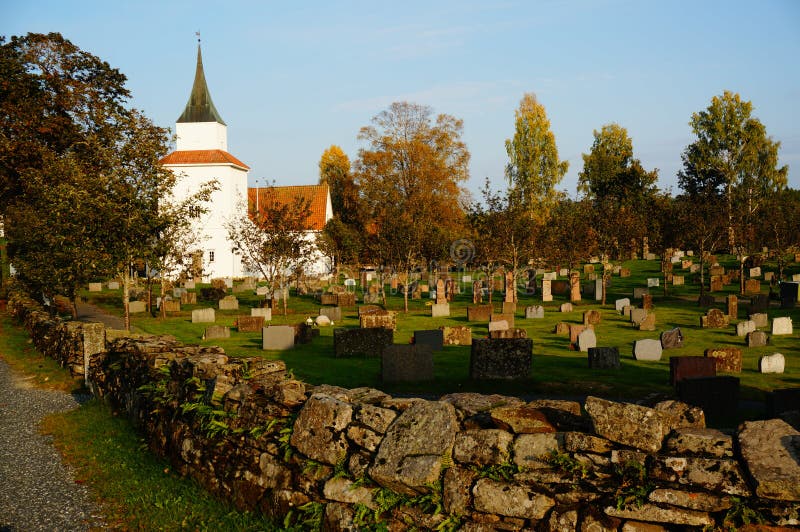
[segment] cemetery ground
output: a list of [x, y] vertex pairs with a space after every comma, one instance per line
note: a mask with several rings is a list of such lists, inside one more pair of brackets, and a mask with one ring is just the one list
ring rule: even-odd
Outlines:
[[[180, 312], [169, 313], [166, 319], [134, 313], [131, 323], [145, 334], [171, 334], [186, 344], [221, 345], [229, 356], [259, 356], [284, 360], [296, 378], [312, 384], [328, 384], [351, 388], [365, 386], [378, 388], [394, 395], [411, 395], [435, 398], [453, 392], [493, 393], [524, 397], [579, 397], [590, 395], [632, 401], [652, 394], [675, 395], [669, 381], [671, 356], [703, 356], [706, 349], [733, 347], [742, 350], [742, 371], [731, 375], [740, 379], [742, 408], [722, 423], [731, 427], [740, 421], [763, 416], [766, 391], [800, 386], [800, 344], [796, 330], [793, 335], [771, 335], [768, 346], [747, 348], [745, 338], [736, 335], [735, 324], [748, 319], [748, 296], [739, 296], [738, 316], [726, 328], [702, 328], [700, 318], [711, 307], [726, 311], [725, 296], [739, 293], [738, 280], [713, 293], [715, 304], [708, 308], [698, 306], [699, 285], [691, 282], [693, 275], [676, 267], [675, 275], [686, 274], [686, 285], [670, 285], [665, 296], [659, 260], [635, 260], [622, 265], [631, 271], [630, 277], [612, 276], [605, 307], [585, 292], [570, 312], [560, 312], [560, 305], [568, 301], [568, 294], [554, 296], [554, 301], [543, 303], [540, 291], [531, 296], [519, 291], [514, 327], [524, 329], [533, 342], [532, 375], [526, 379], [493, 381], [472, 380], [469, 376], [470, 346], [446, 346], [434, 355], [434, 380], [396, 383], [381, 382], [380, 357], [334, 358], [333, 327], [359, 328], [358, 306], [342, 309], [342, 320], [329, 327], [321, 327], [314, 340], [285, 351], [262, 351], [260, 332], [236, 332], [237, 316], [248, 316], [252, 307], [260, 307], [262, 298], [251, 291], [237, 293], [239, 310], [216, 310], [216, 325], [231, 327], [231, 338], [201, 340], [208, 323], [191, 323], [191, 310], [216, 306], [214, 302], [200, 301], [195, 305], [182, 305]], [[397, 311], [396, 344], [410, 343], [415, 331], [450, 326], [471, 326], [473, 339], [488, 337], [488, 322], [468, 322], [466, 308], [472, 305], [472, 291], [462, 290], [450, 304], [450, 317], [431, 317], [430, 299], [409, 300], [409, 313], [404, 315], [402, 293], [390, 291], [387, 283], [387, 310]], [[554, 333], [557, 323], [582, 324], [584, 311], [600, 310], [601, 322], [594, 326], [598, 347], [618, 347], [622, 366], [618, 369], [589, 368], [587, 353], [571, 349], [569, 336]], [[647, 278], [660, 278], [660, 286], [650, 288], [656, 316], [656, 331], [641, 331], [613, 307], [616, 299], [628, 297], [634, 306], [642, 306], [633, 296], [634, 287], [647, 287]], [[643, 339], [659, 339], [660, 332], [680, 327], [684, 348], [664, 350], [659, 361], [640, 361], [633, 358], [633, 342]], [[291, 296], [287, 315], [273, 309], [271, 325], [295, 325], [317, 316], [321, 305], [313, 295]], [[117, 289], [84, 294], [109, 312], [120, 313], [121, 295]], [[758, 365], [760, 356], [782, 352], [787, 364], [783, 374], [761, 374]], [[800, 308], [782, 309], [774, 299], [767, 313], [770, 319], [785, 316], [800, 324]], [[543, 319], [525, 319], [526, 306], [544, 305]], [[730, 270], [739, 268], [735, 257], [720, 256], [720, 264]], [[495, 291], [492, 305], [497, 313], [502, 305], [503, 293]], [[785, 271], [789, 276], [800, 271], [800, 265], [794, 263]], [[768, 294], [769, 283], [762, 282], [761, 294]], [[774, 270], [768, 262], [762, 270]]]

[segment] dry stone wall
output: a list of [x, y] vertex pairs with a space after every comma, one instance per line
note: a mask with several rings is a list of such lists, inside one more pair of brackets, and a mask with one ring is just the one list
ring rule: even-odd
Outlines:
[[[772, 526], [797, 526], [800, 521], [800, 432], [781, 419], [745, 423], [733, 435], [706, 428], [702, 410], [673, 400], [645, 406], [588, 397], [584, 404], [560, 400], [525, 401], [512, 397], [466, 393], [448, 394], [437, 401], [394, 397], [375, 389], [309, 385], [289, 377], [283, 362], [255, 357], [230, 359], [221, 348], [185, 346], [171, 338], [118, 338], [88, 357], [88, 376], [93, 392], [127, 414], [144, 434], [153, 452], [166, 456], [178, 470], [242, 509], [258, 511], [306, 529], [363, 530], [381, 524], [391, 530], [650, 530], [719, 529], [759, 521]], [[11, 312], [27, 326], [40, 350], [77, 369], [77, 353], [86, 353], [79, 332], [85, 327], [53, 321], [30, 300], [15, 298]]]

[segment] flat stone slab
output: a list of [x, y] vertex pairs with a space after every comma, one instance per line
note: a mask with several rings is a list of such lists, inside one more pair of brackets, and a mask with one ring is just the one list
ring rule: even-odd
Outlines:
[[663, 441], [670, 429], [661, 413], [651, 408], [625, 403], [613, 402], [590, 396], [585, 400], [585, 409], [591, 418], [596, 433], [609, 440], [649, 452], [656, 452], [661, 449]]
[[215, 320], [215, 309], [211, 308], [207, 308], [203, 309], [196, 309], [192, 311], [192, 323], [213, 323]]
[[739, 447], [746, 466], [754, 482], [756, 495], [760, 497], [785, 501], [800, 501], [800, 432], [781, 419], [773, 419], [762, 421], [745, 421], [738, 435]]
[[262, 349], [267, 350], [284, 350], [291, 349], [295, 344], [295, 327], [285, 326], [276, 326], [264, 327], [262, 330]]

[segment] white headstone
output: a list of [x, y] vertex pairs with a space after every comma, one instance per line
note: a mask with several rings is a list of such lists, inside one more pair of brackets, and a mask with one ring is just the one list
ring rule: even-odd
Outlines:
[[600, 302], [603, 298], [603, 281], [602, 277], [595, 279], [595, 300]]
[[779, 317], [773, 319], [772, 326], [772, 335], [791, 335], [793, 332], [792, 321], [790, 317]]
[[562, 304], [561, 303], [560, 310], [562, 313], [571, 312], [573, 311], [573, 307], [572, 303], [567, 302]]
[[647, 286], [650, 287], [658, 287], [659, 285], [659, 278], [648, 278], [647, 281]]
[[349, 278], [344, 280], [344, 285], [347, 287], [353, 287], [356, 285], [356, 281], [353, 279], [352, 279]]
[[470, 275], [463, 275], [462, 278], [461, 282], [464, 283], [471, 283], [472, 281], [472, 276]]
[[544, 306], [527, 306], [525, 312], [525, 317], [528, 319], [537, 319], [544, 318]]
[[739, 322], [736, 326], [736, 332], [737, 336], [741, 337], [745, 337], [748, 333], [756, 331], [756, 323], [750, 319], [745, 321]]
[[552, 281], [557, 279], [557, 272], [553, 271], [554, 272], [545, 272], [543, 275], [543, 279]]
[[597, 341], [595, 331], [591, 328], [587, 328], [581, 332], [578, 336], [577, 341], [580, 352], [588, 352], [588, 348], [593, 348], [597, 346]]
[[569, 275], [569, 269], [565, 268], [563, 268], [559, 270], [559, 276], [564, 277], [570, 276]]
[[619, 299], [615, 301], [615, 307], [616, 311], [621, 313], [623, 310], [625, 306], [630, 306], [631, 302], [629, 298], [622, 298], [624, 299]]
[[202, 309], [194, 309], [192, 312], [192, 323], [213, 323], [215, 320], [215, 310], [212, 308], [206, 308]]
[[542, 302], [548, 302], [553, 301], [551, 286], [551, 279], [543, 279], [542, 284]]
[[112, 290], [116, 290], [120, 288], [120, 286], [119, 282], [115, 281], [111, 281], [109, 282], [108, 283], [108, 289]]
[[636, 341], [634, 345], [634, 356], [636, 360], [649, 361], [657, 361], [661, 359], [662, 353], [662, 345], [660, 340], [652, 339], [642, 339]]
[[493, 321], [489, 322], [488, 326], [489, 328], [489, 332], [498, 331], [505, 331], [509, 329], [508, 321], [504, 320], [499, 320], [497, 321]]
[[271, 321], [271, 308], [251, 308], [251, 316], [256, 317], [264, 317], [264, 321]]
[[785, 357], [780, 353], [773, 353], [775, 354], [762, 356], [759, 361], [759, 369], [761, 373], [784, 373], [785, 365]]
[[749, 273], [749, 277], [753, 278], [760, 277], [761, 275], [761, 268], [759, 267], [753, 267], [755, 268], [750, 268]]

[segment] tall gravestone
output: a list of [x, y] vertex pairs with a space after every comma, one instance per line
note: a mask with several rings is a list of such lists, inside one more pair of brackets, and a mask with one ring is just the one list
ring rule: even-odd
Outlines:
[[570, 302], [576, 302], [581, 300], [580, 285], [580, 275], [577, 271], [570, 274]]
[[726, 296], [727, 309], [727, 313], [730, 319], [737, 319], [738, 313], [738, 299], [736, 295], [730, 295]]
[[508, 271], [505, 275], [505, 297], [504, 302], [508, 303], [512, 303], [516, 301], [516, 297], [514, 278], [513, 272]]
[[542, 302], [548, 302], [553, 301], [553, 298], [551, 288], [551, 279], [542, 279]]

